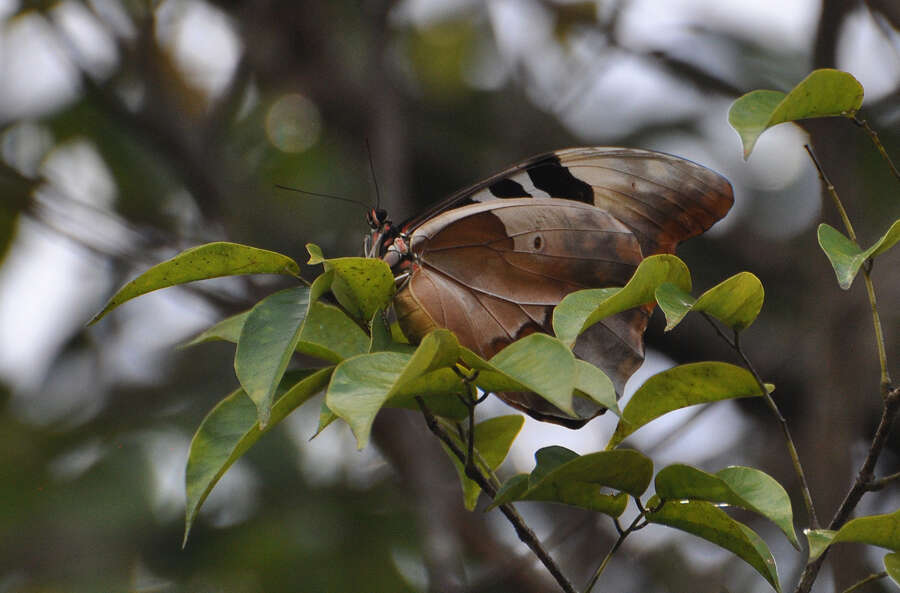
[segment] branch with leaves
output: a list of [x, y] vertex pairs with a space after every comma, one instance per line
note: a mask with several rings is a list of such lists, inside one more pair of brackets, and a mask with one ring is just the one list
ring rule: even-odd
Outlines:
[[[693, 298], [689, 266], [672, 254], [644, 258], [624, 287], [586, 290], [568, 294], [553, 311], [553, 336], [535, 333], [513, 343], [488, 360], [467, 349], [447, 329], [432, 330], [416, 345], [405, 343], [383, 314], [394, 298], [394, 276], [380, 259], [325, 258], [317, 247], [309, 246], [311, 264], [322, 264], [325, 271], [310, 284], [299, 277], [299, 264], [286, 256], [242, 245], [215, 243], [193, 248], [147, 271], [121, 289], [92, 321], [97, 321], [124, 302], [158, 288], [226, 275], [269, 273], [294, 277], [299, 285], [268, 296], [247, 311], [217, 323], [192, 341], [224, 340], [236, 343], [234, 368], [241, 387], [221, 401], [203, 421], [192, 441], [186, 475], [187, 504], [185, 542], [201, 505], [225, 471], [263, 435], [295, 409], [325, 390], [317, 434], [339, 419], [350, 427], [361, 449], [368, 444], [376, 414], [389, 407], [419, 410], [459, 473], [466, 508], [473, 510], [482, 491], [492, 500], [487, 510], [498, 508], [564, 591], [575, 592], [573, 585], [514, 507], [513, 502], [548, 502], [578, 507], [610, 517], [618, 539], [599, 561], [584, 591], [591, 591], [627, 538], [648, 526], [670, 527], [699, 537], [735, 554], [780, 592], [774, 559], [766, 543], [750, 526], [728, 515], [727, 508], [744, 508], [773, 522], [796, 549], [801, 549], [788, 492], [760, 469], [731, 466], [712, 473], [679, 462], [657, 470], [649, 456], [624, 446], [629, 435], [674, 410], [739, 398], [761, 398], [777, 419], [800, 483], [811, 529], [806, 531], [811, 561], [795, 590], [809, 591], [832, 543], [857, 542], [888, 548], [884, 574], [900, 583], [900, 512], [848, 520], [864, 494], [882, 489], [900, 474], [876, 478], [873, 470], [900, 409], [900, 393], [891, 383], [883, 333], [870, 275], [872, 260], [900, 241], [900, 220], [868, 249], [861, 249], [836, 192], [821, 169], [820, 174], [843, 217], [849, 237], [826, 225], [819, 226], [819, 242], [844, 289], [862, 269], [867, 286], [881, 369], [883, 415], [859, 474], [827, 529], [820, 529], [806, 477], [788, 425], [771, 396], [775, 386], [765, 383], [739, 340], [759, 315], [765, 298], [761, 281], [748, 271], [736, 274]], [[739, 356], [744, 367], [713, 361], [679, 365], [650, 377], [620, 410], [612, 381], [597, 367], [575, 357], [572, 345], [587, 329], [609, 317], [648, 304], [659, 304], [671, 331], [690, 313], [700, 313]], [[495, 475], [524, 422], [519, 414], [474, 422], [479, 389], [485, 393], [530, 392], [566, 412], [582, 397], [619, 418], [605, 450], [582, 455], [555, 445], [536, 451], [534, 470], [499, 481]], [[830, 70], [815, 72], [790, 92], [754, 91], [734, 103], [729, 119], [739, 132], [748, 156], [760, 134], [773, 125], [810, 117], [841, 116], [855, 119], [863, 91], [849, 75]], [[290, 370], [292, 356], [298, 352], [320, 361], [320, 369]], [[620, 519], [631, 500], [638, 515], [624, 529]], [[851, 591], [882, 575], [860, 580]], [[656, 494], [645, 497], [652, 481]], [[322, 299], [330, 292], [337, 304]]]

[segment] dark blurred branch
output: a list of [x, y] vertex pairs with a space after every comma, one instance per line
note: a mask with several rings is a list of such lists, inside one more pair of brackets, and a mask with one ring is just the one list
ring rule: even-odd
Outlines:
[[861, 4], [858, 0], [823, 0], [813, 48], [813, 69], [836, 67], [836, 50], [841, 27], [847, 14]]
[[231, 122], [237, 115], [241, 107], [252, 73], [247, 53], [242, 53], [227, 87], [212, 107], [209, 114], [204, 118], [203, 126], [207, 144], [213, 144], [223, 137]]
[[[883, 17], [886, 22], [896, 30], [900, 31], [900, 5], [894, 0], [863, 0], [878, 25], [881, 26], [880, 20], [878, 17], [879, 13]], [[883, 31], [887, 34], [889, 31]]]
[[681, 59], [674, 57], [663, 51], [657, 50], [649, 53], [648, 56], [655, 59], [659, 64], [663, 66], [679, 79], [688, 81], [699, 90], [703, 92], [714, 92], [725, 96], [736, 97], [745, 92], [733, 84], [720, 78], [696, 65]]

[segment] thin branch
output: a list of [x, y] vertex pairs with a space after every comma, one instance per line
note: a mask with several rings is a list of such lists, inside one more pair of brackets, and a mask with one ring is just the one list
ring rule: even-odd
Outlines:
[[876, 299], [873, 282], [872, 283], [870, 272], [872, 260], [870, 259], [862, 268], [863, 277], [871, 312], [876, 344], [880, 367], [880, 385], [882, 398], [886, 397], [891, 385], [891, 379], [888, 368], [886, 348], [884, 336]]
[[[554, 560], [544, 548], [535, 534], [528, 526], [512, 505], [507, 503], [498, 506], [513, 526], [520, 540], [531, 549], [561, 587], [567, 593], [575, 593], [576, 591]], [[442, 428], [434, 415], [427, 406], [422, 398], [417, 396], [415, 399], [422, 412], [429, 430], [450, 449], [457, 458], [464, 464], [466, 463], [466, 454]], [[466, 475], [478, 484], [485, 493], [493, 499], [496, 495], [497, 490], [481, 472], [476, 465], [466, 468]]]
[[732, 347], [742, 360], [744, 366], [753, 376], [762, 394], [764, 401], [774, 415], [781, 428], [794, 469], [799, 479], [804, 502], [810, 522], [811, 528], [818, 528], [819, 524], [812, 499], [810, 490], [796, 446], [793, 440], [786, 420], [766, 388], [761, 377], [741, 347], [739, 336], [739, 332], [735, 331], [733, 340], [723, 332], [709, 315], [702, 313], [703, 317], [709, 322], [722, 339]]
[[[880, 378], [881, 395], [884, 399], [890, 387], [891, 381], [888, 369], [885, 341], [873, 285], [870, 274], [871, 264], [871, 259], [862, 266], [862, 272], [872, 315], [876, 344], [880, 367]], [[809, 146], [804, 145], [818, 172], [820, 179], [825, 186], [835, 205], [842, 219], [849, 238], [858, 246], [857, 238], [844, 208], [835, 188]]]
[[474, 386], [467, 382], [466, 385], [468, 391], [467, 395], [468, 419], [467, 449], [465, 462], [465, 471], [467, 475], [477, 470], [475, 463], [475, 450], [474, 446], [475, 438], [475, 423], [474, 419], [475, 413], [475, 403], [476, 399], [473, 394]]
[[894, 482], [900, 480], [900, 472], [898, 472], [879, 479], [876, 479], [869, 482], [868, 487], [868, 491], [877, 491], [882, 489]]
[[852, 120], [857, 126], [861, 127], [866, 131], [876, 148], [887, 163], [894, 177], [900, 181], [900, 171], [893, 162], [882, 144], [876, 131], [870, 127], [867, 121], [859, 118], [854, 115]]
[[638, 524], [644, 517], [646, 511], [642, 511], [634, 519], [629, 527], [623, 531], [617, 520], [614, 520], [619, 536], [590, 579], [584, 589], [584, 593], [590, 593], [610, 560], [615, 553], [620, 547], [626, 538], [633, 532], [643, 526]]
[[[900, 388], [891, 388], [890, 379], [887, 369], [887, 361], [882, 330], [870, 274], [871, 259], [862, 268], [873, 317], [873, 322], [881, 367], [881, 392], [883, 400], [882, 416], [873, 438], [867, 455], [853, 484], [827, 527], [833, 530], [840, 528], [848, 519], [865, 493], [872, 490], [874, 479], [874, 468], [887, 440], [892, 425], [900, 409]], [[807, 146], [806, 148], [819, 174], [820, 178], [836, 205], [851, 239], [856, 243], [856, 237], [835, 189], [811, 149]], [[794, 593], [809, 593], [829, 550], [826, 548], [822, 555], [814, 562], [807, 565]]]
[[843, 593], [851, 593], [860, 589], [867, 584], [874, 581], [879, 580], [887, 576], [887, 572], [881, 572], [879, 573], [875, 573], [870, 575], [851, 586], [843, 591]]
[[[900, 410], [900, 388], [894, 388], [887, 393], [880, 421], [875, 433], [866, 458], [853, 485], [837, 510], [827, 529], [835, 530], [839, 528], [848, 520], [850, 515], [866, 492], [872, 490], [871, 485], [878, 482], [873, 479], [873, 471], [879, 457], [886, 443], [892, 425]], [[817, 575], [830, 549], [826, 548], [822, 555], [814, 562], [807, 566], [794, 593], [809, 593]]]
[[838, 195], [834, 186], [829, 179], [809, 144], [805, 144], [804, 147], [811, 159], [818, 173], [820, 179], [832, 199], [841, 218], [849, 238], [855, 243], [857, 240], [855, 232], [844, 207]]

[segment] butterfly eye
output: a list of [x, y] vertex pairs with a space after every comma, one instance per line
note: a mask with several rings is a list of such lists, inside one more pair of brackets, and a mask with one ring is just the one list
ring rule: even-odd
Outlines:
[[541, 250], [543, 246], [543, 241], [542, 236], [538, 235], [534, 237], [532, 245], [534, 250], [537, 251]]

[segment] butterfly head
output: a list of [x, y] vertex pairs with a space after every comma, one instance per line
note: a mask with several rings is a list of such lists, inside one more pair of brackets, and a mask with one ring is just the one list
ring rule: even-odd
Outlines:
[[381, 257], [383, 251], [386, 245], [389, 245], [393, 237], [397, 234], [385, 210], [378, 208], [372, 208], [366, 213], [366, 218], [371, 230], [370, 234], [366, 238], [364, 252], [366, 257], [375, 258]]

